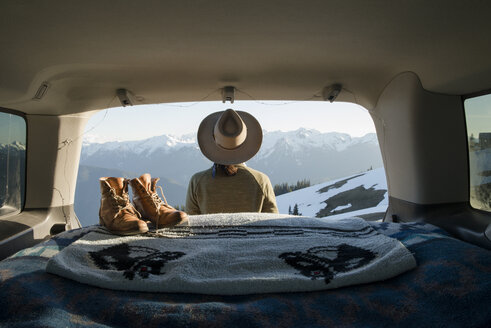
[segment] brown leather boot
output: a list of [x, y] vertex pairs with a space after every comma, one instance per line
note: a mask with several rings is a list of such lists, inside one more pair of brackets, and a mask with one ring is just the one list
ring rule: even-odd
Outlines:
[[133, 178], [130, 182], [133, 192], [133, 201], [137, 209], [145, 219], [149, 219], [155, 224], [156, 228], [173, 226], [187, 223], [188, 217], [186, 213], [182, 211], [178, 211], [168, 204], [162, 191], [163, 202], [156, 192], [156, 184], [159, 178], [154, 178], [152, 179], [150, 174], [146, 173], [138, 178]]
[[129, 200], [128, 189], [128, 179], [112, 177], [103, 177], [99, 179], [100, 183], [101, 194], [102, 194], [99, 214], [100, 224], [112, 232], [125, 235], [143, 233], [148, 231], [148, 225], [142, 220], [140, 220], [141, 216], [136, 210]]

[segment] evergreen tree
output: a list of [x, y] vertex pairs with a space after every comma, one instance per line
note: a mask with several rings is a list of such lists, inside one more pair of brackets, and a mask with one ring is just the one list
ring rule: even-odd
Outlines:
[[289, 205], [288, 214], [291, 215], [292, 213], [291, 205]]
[[290, 185], [287, 183], [283, 183], [274, 185], [274, 192], [276, 196], [277, 196], [297, 190], [305, 188], [310, 186], [310, 180], [305, 179], [297, 181], [295, 185]]
[[295, 215], [301, 215], [298, 210], [298, 205], [295, 203], [292, 214]]

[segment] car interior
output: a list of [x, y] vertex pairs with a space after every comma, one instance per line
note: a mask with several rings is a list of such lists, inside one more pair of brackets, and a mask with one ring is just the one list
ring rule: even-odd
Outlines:
[[[389, 205], [382, 224], [410, 227], [431, 226], [466, 249], [463, 256], [476, 262], [465, 270], [480, 270], [480, 276], [470, 271], [443, 274], [449, 280], [436, 286], [449, 292], [436, 301], [404, 288], [406, 298], [384, 293], [364, 300], [367, 311], [344, 304], [340, 314], [324, 316], [330, 291], [225, 296], [166, 294], [102, 290], [99, 301], [106, 297], [116, 302], [110, 306], [115, 315], [111, 316], [86, 310], [76, 295], [99, 288], [70, 281], [58, 292], [59, 280], [49, 283], [45, 271], [39, 279], [24, 272], [16, 279], [14, 268], [0, 267], [0, 283], [5, 294], [18, 292], [26, 297], [42, 297], [41, 290], [60, 299], [44, 305], [34, 302], [26, 303], [31, 311], [24, 319], [14, 317], [12, 305], [0, 317], [0, 325], [12, 326], [25, 324], [82, 326], [92, 324], [115, 326], [148, 325], [270, 326], [384, 326], [395, 323], [404, 326], [422, 325], [483, 327], [491, 322], [489, 311], [491, 230], [490, 181], [485, 186], [488, 197], [480, 208], [472, 204], [472, 169], [465, 102], [491, 93], [490, 3], [482, 1], [270, 1], [59, 1], [28, 1], [8, 0], [0, 2], [0, 128], [0, 137], [9, 140], [24, 140], [24, 157], [15, 165], [17, 159], [0, 158], [2, 179], [0, 205], [0, 260], [13, 267], [16, 254], [53, 240], [59, 244], [68, 239], [55, 236], [82, 228], [73, 208], [82, 141], [86, 122], [97, 112], [112, 107], [207, 100], [220, 101], [232, 96], [237, 100], [250, 100], [241, 90], [259, 100], [305, 100], [349, 102], [363, 106], [374, 120], [387, 180]], [[450, 256], [455, 248], [435, 245], [432, 266], [458, 265], [459, 260]], [[129, 298], [134, 306], [150, 306], [143, 314], [116, 301], [121, 297]], [[337, 290], [337, 299], [348, 302], [356, 285]], [[491, 168], [487, 161], [477, 174], [489, 176]], [[67, 315], [50, 323], [48, 317], [62, 313]], [[384, 290], [380, 283], [361, 287]], [[438, 307], [443, 298], [455, 303]]]

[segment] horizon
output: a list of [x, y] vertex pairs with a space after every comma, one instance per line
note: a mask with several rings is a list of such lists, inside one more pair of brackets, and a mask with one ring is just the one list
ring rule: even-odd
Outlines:
[[270, 101], [237, 101], [232, 104], [215, 101], [211, 102], [185, 103], [145, 105], [112, 108], [99, 111], [90, 118], [82, 135], [84, 143], [102, 143], [118, 141], [137, 141], [164, 135], [172, 136], [178, 138], [197, 132], [200, 122], [209, 114], [229, 108], [239, 111], [245, 111], [256, 117], [263, 129], [269, 133], [277, 131], [286, 132], [295, 131], [301, 128], [326, 133], [336, 132], [350, 135], [350, 137], [362, 137], [369, 133], [375, 133], [375, 127], [370, 115], [366, 109], [356, 104], [342, 102], [332, 103], [322, 101], [292, 101], [288, 102]]
[[[91, 138], [91, 135], [84, 135], [83, 144], [102, 144], [116, 142], [134, 142], [146, 140], [153, 138], [156, 138], [165, 136], [174, 138], [180, 141], [189, 140], [191, 137], [195, 142], [197, 138], [197, 132], [189, 132], [191, 133], [184, 134], [179, 136], [171, 134], [166, 133], [145, 138], [140, 139], [122, 140], [111, 140], [99, 142], [100, 141], [94, 141], [86, 140]], [[284, 133], [295, 132], [300, 130], [315, 131], [321, 134], [327, 134], [331, 133], [338, 134], [344, 134], [350, 136], [350, 138], [363, 138], [368, 135], [372, 134], [376, 134], [376, 132], [368, 132], [361, 136], [354, 136], [344, 132], [334, 131], [322, 132], [312, 128], [299, 127], [295, 130], [290, 130], [286, 131], [280, 130], [276, 130], [270, 131], [263, 129], [263, 135], [279, 132]]]

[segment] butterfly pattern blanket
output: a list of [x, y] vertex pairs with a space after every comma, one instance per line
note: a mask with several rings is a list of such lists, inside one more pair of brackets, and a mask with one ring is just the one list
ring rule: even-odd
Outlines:
[[189, 226], [170, 228], [135, 236], [117, 236], [101, 228], [96, 228], [49, 260], [46, 271], [83, 283], [109, 289], [156, 292], [191, 293], [226, 295], [240, 295], [262, 293], [315, 291], [389, 279], [417, 266], [413, 256], [401, 242], [378, 232], [367, 222], [359, 218], [353, 218], [330, 221], [316, 218], [296, 217], [274, 214], [235, 213], [191, 216]]

